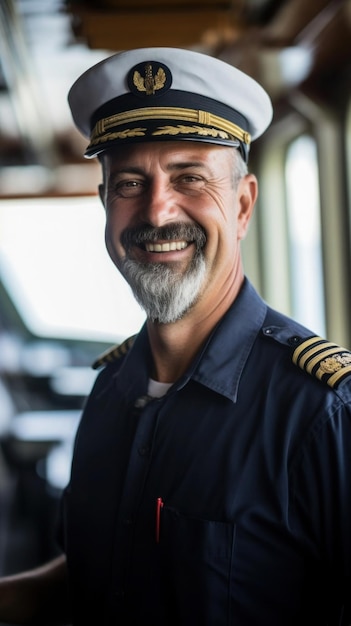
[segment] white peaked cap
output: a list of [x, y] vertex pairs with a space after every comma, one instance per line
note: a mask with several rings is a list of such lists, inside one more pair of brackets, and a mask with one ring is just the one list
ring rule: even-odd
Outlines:
[[231, 65], [218, 59], [198, 52], [175, 48], [143, 48], [118, 53], [98, 63], [84, 73], [71, 87], [68, 98], [74, 122], [83, 135], [91, 140], [85, 155], [91, 157], [114, 146], [132, 142], [186, 140], [199, 141], [238, 147], [247, 161], [250, 143], [265, 131], [272, 119], [272, 106], [268, 94], [255, 80]]

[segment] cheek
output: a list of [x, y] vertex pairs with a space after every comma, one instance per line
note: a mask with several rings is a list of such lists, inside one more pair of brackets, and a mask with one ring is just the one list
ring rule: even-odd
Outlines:
[[205, 230], [207, 237], [207, 242], [206, 247], [207, 253], [211, 256], [226, 253], [228, 246], [232, 249], [237, 236], [237, 222], [235, 212], [236, 210], [232, 195], [228, 198], [219, 197], [214, 195], [204, 211], [204, 206], [201, 207], [196, 215], [193, 213], [193, 217]]
[[237, 220], [237, 200], [233, 190], [229, 190], [225, 191], [216, 189], [208, 191], [208, 195], [207, 204], [208, 202], [207, 218], [211, 226], [217, 228], [220, 233], [226, 237], [230, 230], [231, 236], [235, 232]]
[[113, 243], [112, 243], [110, 235], [108, 228], [105, 228], [105, 244], [108, 254], [113, 262], [116, 263], [117, 259], [114, 249]]
[[105, 245], [108, 253], [114, 263], [117, 263], [119, 258], [123, 255], [123, 249], [120, 243], [120, 231], [115, 222], [111, 217], [107, 215], [106, 217], [105, 230]]

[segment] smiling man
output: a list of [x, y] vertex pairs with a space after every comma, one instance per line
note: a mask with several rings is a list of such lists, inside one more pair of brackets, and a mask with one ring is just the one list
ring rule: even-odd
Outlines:
[[[245, 236], [255, 201], [257, 186], [255, 176], [247, 174], [247, 169], [239, 154], [230, 147], [192, 141], [178, 142], [150, 142], [109, 150], [101, 157], [105, 182], [99, 190], [106, 210], [106, 243], [110, 256], [130, 285], [137, 299], [146, 312], [149, 322], [150, 341], [168, 337], [177, 347], [181, 357], [179, 363], [175, 351], [171, 360], [165, 354], [162, 364], [158, 351], [154, 352], [154, 373], [160, 382], [173, 382], [184, 370], [210, 331], [236, 297], [244, 278], [238, 242]], [[188, 324], [173, 324], [185, 318]]]
[[302, 623], [318, 626], [349, 626], [351, 566], [351, 354], [267, 306], [244, 275], [240, 246], [247, 231], [257, 198], [257, 180], [247, 167], [250, 143], [267, 129], [272, 113], [269, 97], [254, 80], [219, 60], [186, 49], [138, 49], [115, 55], [90, 69], [73, 86], [68, 97], [75, 123], [89, 141], [86, 156], [100, 158], [103, 178], [99, 193], [106, 212], [106, 245], [109, 254], [148, 316], [139, 333], [97, 360], [95, 366], [102, 370], [86, 404], [76, 440], [70, 481], [63, 495], [60, 527], [61, 557], [39, 569], [0, 580], [0, 620], [15, 623], [136, 626], [295, 626]]

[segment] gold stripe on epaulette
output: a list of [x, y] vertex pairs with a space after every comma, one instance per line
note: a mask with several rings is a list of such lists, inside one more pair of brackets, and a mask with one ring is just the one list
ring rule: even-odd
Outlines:
[[295, 349], [293, 355], [293, 361], [296, 365], [299, 357], [303, 351], [311, 345], [313, 345], [317, 343], [323, 341], [321, 337], [315, 336], [313, 336], [313, 337], [306, 340]]
[[304, 341], [293, 351], [292, 362], [311, 375], [325, 382], [331, 387], [336, 388], [342, 380], [351, 375], [351, 352], [318, 336], [314, 336]]
[[116, 361], [127, 353], [133, 344], [135, 339], [136, 335], [133, 335], [121, 343], [114, 346], [110, 348], [100, 355], [93, 364], [92, 367], [94, 369], [98, 369], [103, 366], [111, 363]]

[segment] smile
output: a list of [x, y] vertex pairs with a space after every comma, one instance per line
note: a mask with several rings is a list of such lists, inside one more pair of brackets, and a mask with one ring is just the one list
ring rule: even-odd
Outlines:
[[167, 252], [185, 249], [190, 243], [186, 241], [170, 241], [172, 242], [158, 243], [153, 243], [149, 242], [145, 243], [145, 248], [147, 252]]

